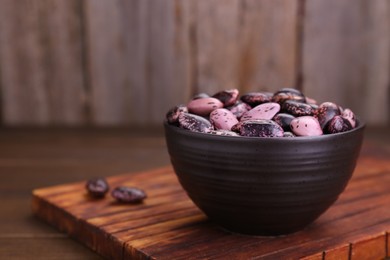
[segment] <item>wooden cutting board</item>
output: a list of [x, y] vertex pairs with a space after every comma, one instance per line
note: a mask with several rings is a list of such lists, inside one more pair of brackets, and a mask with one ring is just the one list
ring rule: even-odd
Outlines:
[[218, 258], [223, 259], [246, 259], [250, 258], [273, 259], [382, 259], [390, 254], [390, 163], [388, 158], [381, 158], [364, 155], [360, 159], [352, 179], [344, 192], [333, 206], [315, 222], [300, 232], [280, 237], [255, 237], [229, 233], [208, 220], [206, 216], [194, 206], [180, 186], [170, 166], [149, 171], [112, 177], [107, 179], [111, 186], [124, 185], [135, 186], [145, 190], [149, 196], [143, 203], [136, 205], [126, 205], [118, 204], [109, 196], [101, 200], [92, 200], [85, 195], [84, 182], [33, 190], [32, 210], [36, 215], [107, 258], [114, 259], [200, 259]]

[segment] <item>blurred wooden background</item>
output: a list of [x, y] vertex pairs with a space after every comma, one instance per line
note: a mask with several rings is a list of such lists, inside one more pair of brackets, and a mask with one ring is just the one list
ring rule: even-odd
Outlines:
[[349, 107], [370, 124], [386, 124], [390, 122], [390, 0], [119, 0], [0, 0], [0, 93], [1, 125], [11, 126], [18, 125], [98, 125], [161, 124], [166, 110], [173, 105], [186, 102], [194, 93], [201, 92], [213, 93], [221, 89], [238, 88], [243, 92], [259, 90], [273, 91], [283, 87], [296, 87], [319, 101], [334, 101], [345, 107]]

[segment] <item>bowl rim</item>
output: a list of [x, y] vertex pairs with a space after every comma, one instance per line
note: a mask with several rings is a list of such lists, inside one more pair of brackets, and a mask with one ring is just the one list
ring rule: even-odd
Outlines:
[[239, 140], [246, 141], [250, 141], [252, 142], [256, 140], [269, 141], [277, 141], [275, 140], [282, 141], [290, 142], [311, 141], [309, 140], [316, 141], [326, 141], [326, 140], [349, 135], [363, 130], [366, 126], [365, 122], [364, 122], [358, 118], [356, 120], [357, 126], [350, 130], [344, 132], [331, 134], [325, 134], [317, 136], [308, 136], [286, 137], [258, 137], [236, 136], [229, 136], [217, 135], [199, 132], [195, 132], [180, 128], [181, 127], [169, 124], [166, 119], [163, 122], [164, 127], [171, 129], [171, 130], [185, 135], [214, 140], [233, 140], [237, 141]]

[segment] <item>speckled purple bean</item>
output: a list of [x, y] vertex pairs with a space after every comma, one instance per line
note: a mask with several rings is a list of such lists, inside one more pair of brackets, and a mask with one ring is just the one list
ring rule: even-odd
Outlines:
[[211, 122], [204, 118], [203, 117], [188, 113], [180, 113], [178, 121], [181, 128], [195, 132], [201, 132], [206, 133], [213, 129]]
[[273, 93], [265, 92], [252, 92], [241, 96], [241, 100], [252, 107], [254, 107], [261, 104], [271, 102], [271, 99], [273, 95]]
[[316, 136], [321, 135], [324, 133], [323, 132], [318, 121], [315, 117], [311, 116], [301, 116], [303, 117], [298, 117], [292, 120], [290, 125], [293, 133], [298, 136]]
[[285, 113], [279, 113], [275, 115], [272, 120], [279, 124], [283, 129], [285, 131], [290, 131], [290, 125], [291, 121], [295, 118], [293, 115]]
[[223, 107], [223, 103], [219, 100], [215, 98], [210, 97], [208, 98], [203, 98], [192, 100], [187, 105], [189, 112], [198, 115], [203, 116], [207, 116], [214, 110]]
[[218, 129], [227, 130], [231, 130], [232, 126], [233, 126], [239, 122], [232, 112], [224, 108], [220, 108], [215, 110], [210, 113], [210, 121], [213, 125], [215, 129], [220, 130]]
[[241, 136], [239, 135], [235, 132], [227, 130], [212, 130], [208, 132], [210, 134], [224, 136]]
[[85, 186], [88, 193], [91, 197], [98, 198], [102, 198], [105, 196], [109, 189], [109, 186], [105, 179], [101, 178], [97, 178], [89, 180], [88, 180]]
[[283, 135], [283, 137], [292, 138], [290, 137], [295, 137], [297, 136], [292, 133], [293, 132], [285, 131]]
[[238, 122], [236, 125], [232, 126], [231, 131], [238, 133], [240, 133], [242, 124], [242, 122]]
[[178, 118], [181, 113], [188, 113], [188, 108], [184, 105], [180, 104], [182, 105], [178, 105], [169, 110], [167, 114], [166, 113], [166, 118], [168, 122], [168, 123], [172, 124], [176, 124], [178, 122]]
[[351, 125], [352, 128], [355, 128], [356, 124], [356, 119], [355, 115], [351, 109], [347, 108], [343, 111], [342, 116], [342, 117], [348, 120]]
[[284, 132], [281, 126], [271, 120], [249, 120], [242, 122], [240, 129], [240, 133], [242, 136], [253, 137], [283, 137]]
[[288, 100], [294, 100], [300, 102], [306, 102], [306, 99], [302, 92], [296, 89], [290, 88], [284, 88], [274, 93], [272, 100], [272, 101], [281, 104]]
[[280, 110], [280, 106], [278, 103], [271, 102], [267, 103], [261, 104], [248, 111], [243, 114], [240, 120], [241, 121], [253, 120], [258, 119], [265, 119], [269, 120], [273, 118]]
[[127, 203], [139, 203], [145, 199], [146, 198], [146, 194], [143, 190], [133, 187], [128, 187], [122, 186], [114, 189], [111, 193], [112, 197], [116, 199], [118, 202]]
[[226, 108], [231, 111], [236, 117], [238, 119], [240, 119], [244, 113], [252, 109], [252, 107], [246, 103], [245, 103], [241, 101], [238, 101], [232, 106]]
[[234, 104], [235, 104], [239, 97], [239, 91], [236, 89], [229, 89], [231, 90], [227, 90], [221, 91], [211, 96], [219, 100], [223, 103], [224, 107], [230, 106]]
[[334, 103], [330, 102], [323, 102], [315, 112], [315, 115], [314, 115], [318, 120], [322, 129], [325, 130], [328, 123], [333, 117], [340, 114], [339, 106]]
[[327, 130], [326, 128], [328, 134], [333, 134], [348, 131], [352, 129], [352, 127], [348, 119], [341, 117], [343, 116], [336, 115], [338, 116], [334, 116], [327, 125]]
[[[202, 93], [195, 96], [187, 105], [179, 105], [169, 110], [166, 116], [166, 120], [169, 124], [177, 126], [190, 131], [208, 133], [216, 135], [231, 135], [238, 136], [235, 133], [246, 136], [278, 136], [278, 134], [271, 133], [270, 129], [279, 129], [275, 125], [279, 126], [282, 130], [285, 137], [319, 135], [336, 133], [349, 130], [356, 126], [357, 120], [353, 112], [349, 109], [344, 109], [340, 106], [331, 102], [327, 102], [317, 105], [317, 101], [309, 97], [305, 97], [301, 91], [291, 88], [283, 88], [273, 94], [268, 92], [252, 92], [239, 97], [239, 91], [236, 89], [225, 90], [215, 93], [211, 98], [208, 94]], [[271, 119], [273, 123], [258, 122]]]
[[292, 100], [286, 100], [282, 105], [282, 111], [283, 111], [290, 114], [294, 116], [306, 116], [313, 115], [314, 110], [313, 109], [311, 105], [305, 103], [299, 102]]

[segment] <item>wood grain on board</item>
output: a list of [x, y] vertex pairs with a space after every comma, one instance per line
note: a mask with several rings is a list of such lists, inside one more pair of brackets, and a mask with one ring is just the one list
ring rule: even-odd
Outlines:
[[244, 258], [279, 259], [281, 257], [295, 259], [343, 259], [350, 256], [354, 259], [369, 259], [384, 258], [388, 252], [388, 233], [390, 229], [390, 211], [388, 204], [390, 197], [390, 165], [388, 160], [377, 158], [366, 153], [361, 156], [353, 177], [337, 202], [317, 220], [303, 230], [292, 234], [276, 237], [263, 237], [243, 236], [225, 231], [209, 220], [190, 200], [179, 184], [171, 166], [143, 172], [115, 176], [108, 178], [109, 186], [125, 185], [138, 187], [147, 191], [148, 197], [142, 204], [130, 205], [118, 204], [109, 196], [101, 200], [93, 200], [87, 197], [83, 182], [39, 189], [33, 192], [33, 211], [38, 216], [105, 257], [119, 259], [135, 258], [140, 259], [178, 259], [215, 258], [222, 259], [239, 257]]

